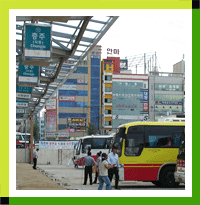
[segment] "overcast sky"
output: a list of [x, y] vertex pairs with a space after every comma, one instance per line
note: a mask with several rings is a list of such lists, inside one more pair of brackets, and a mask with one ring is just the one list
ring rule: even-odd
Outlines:
[[[107, 48], [115, 49], [119, 49], [120, 53], [114, 56], [118, 57], [123, 58], [145, 53], [156, 52], [157, 56], [158, 64], [161, 68], [161, 72], [172, 72], [174, 64], [182, 60], [184, 53], [185, 55], [186, 66], [191, 63], [192, 27], [192, 15], [191, 10], [122, 10], [119, 14], [120, 17], [118, 19], [109, 30], [101, 40], [98, 44], [102, 46], [102, 58], [107, 58]], [[142, 68], [140, 72], [144, 72]]]

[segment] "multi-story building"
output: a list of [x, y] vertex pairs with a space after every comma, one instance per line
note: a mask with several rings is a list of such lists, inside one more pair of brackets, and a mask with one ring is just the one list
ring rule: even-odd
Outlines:
[[[183, 87], [184, 93], [184, 98], [183, 103], [184, 105], [183, 110], [185, 113], [185, 63], [184, 59], [182, 60], [179, 62], [173, 65], [173, 76], [177, 76], [177, 73], [182, 73], [184, 78], [184, 89]], [[184, 54], [183, 57], [184, 58]]]
[[149, 75], [149, 119], [155, 121], [157, 121], [161, 116], [165, 117], [171, 115], [180, 115], [184, 114], [183, 108], [184, 91], [184, 77], [182, 73], [176, 73], [175, 77], [173, 73], [157, 72], [150, 72]]
[[95, 46], [92, 50], [87, 56], [87, 60], [80, 62], [75, 71], [73, 72], [60, 89], [58, 93], [58, 126], [57, 128], [59, 132], [69, 132], [69, 137], [77, 137], [86, 135], [86, 129], [89, 123], [94, 123], [95, 127], [97, 131], [99, 130], [100, 110], [100, 85], [101, 79], [100, 70], [101, 46]]
[[114, 57], [111, 58], [107, 58], [102, 61], [102, 121], [101, 119], [102, 124], [101, 129], [103, 134], [109, 131], [116, 131], [116, 128], [121, 124], [133, 121], [140, 121], [145, 119], [148, 115], [148, 75], [146, 74], [143, 75], [131, 74], [129, 72], [125, 72], [123, 68], [123, 73], [120, 73], [120, 69], [115, 69], [121, 66], [117, 65], [116, 62], [120, 63], [120, 61], [114, 61]]
[[182, 60], [181, 61], [173, 65], [173, 73], [180, 73], [185, 74], [185, 62], [186, 61]]

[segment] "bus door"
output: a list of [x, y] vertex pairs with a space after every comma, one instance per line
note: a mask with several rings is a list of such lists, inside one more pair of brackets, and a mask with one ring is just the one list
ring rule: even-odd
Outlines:
[[143, 165], [144, 163], [140, 157], [143, 151], [144, 147], [144, 142], [145, 144], [144, 137], [144, 126], [133, 126], [128, 128], [127, 134], [124, 141], [124, 148], [122, 151], [122, 157], [124, 164], [124, 180], [130, 181], [133, 180], [143, 180], [146, 173], [144, 173]]

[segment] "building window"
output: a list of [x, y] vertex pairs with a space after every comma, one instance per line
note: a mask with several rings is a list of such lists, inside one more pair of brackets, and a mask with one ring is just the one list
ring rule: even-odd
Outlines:
[[111, 110], [105, 110], [105, 114], [111, 114]]
[[105, 121], [105, 126], [107, 126], [112, 125], [112, 122], [110, 121]]
[[169, 101], [176, 102], [174, 101], [178, 102], [182, 102], [183, 100], [183, 95], [166, 95], [156, 94], [155, 97], [155, 101]]
[[110, 76], [105, 76], [105, 80], [111, 81], [112, 79], [112, 77]]
[[111, 92], [111, 87], [105, 87], [105, 92]]
[[105, 99], [105, 103], [111, 103], [111, 99], [107, 98]]

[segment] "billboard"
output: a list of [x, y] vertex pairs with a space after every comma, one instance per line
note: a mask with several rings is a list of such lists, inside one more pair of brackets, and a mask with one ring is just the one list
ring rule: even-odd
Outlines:
[[67, 128], [68, 132], [74, 132], [78, 131], [78, 132], [82, 131], [86, 131], [86, 118], [68, 118], [67, 121]]
[[144, 111], [143, 98], [143, 82], [129, 81], [113, 81], [113, 92], [112, 99], [113, 105], [112, 109], [113, 119], [113, 128], [117, 127], [125, 122], [129, 122], [135, 120], [139, 120], [143, 119], [143, 114], [140, 113]]
[[120, 59], [120, 70], [128, 70], [128, 60], [126, 59]]

